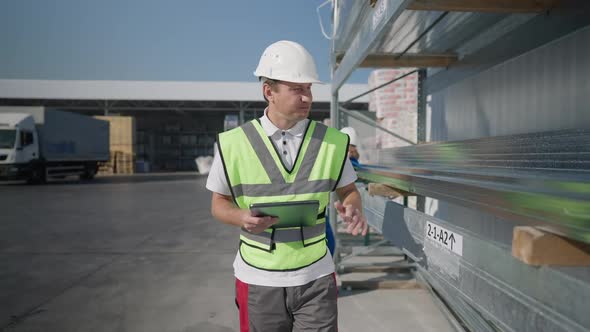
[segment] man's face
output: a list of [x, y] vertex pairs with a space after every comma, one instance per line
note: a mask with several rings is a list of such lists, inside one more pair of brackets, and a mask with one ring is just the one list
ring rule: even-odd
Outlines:
[[348, 153], [348, 157], [350, 158], [359, 159], [359, 153], [356, 146], [351, 144], [349, 144]]
[[277, 115], [286, 120], [296, 122], [300, 121], [308, 117], [311, 108], [312, 100], [311, 83], [296, 83], [281, 81], [277, 81], [272, 89], [269, 85], [265, 90], [265, 93], [274, 111], [276, 111]]

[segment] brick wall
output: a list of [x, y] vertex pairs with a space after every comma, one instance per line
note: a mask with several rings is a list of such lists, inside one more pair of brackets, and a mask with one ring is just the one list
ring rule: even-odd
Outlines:
[[[417, 72], [401, 80], [397, 81], [370, 94], [369, 99], [369, 110], [376, 113], [377, 120], [379, 125], [409, 140], [416, 141], [417, 133]], [[383, 69], [375, 70], [370, 74], [368, 84], [370, 89], [374, 88], [406, 73], [414, 69], [403, 68], [405, 69]], [[408, 144], [381, 130], [377, 130], [375, 141], [377, 148], [386, 148], [409, 145]]]

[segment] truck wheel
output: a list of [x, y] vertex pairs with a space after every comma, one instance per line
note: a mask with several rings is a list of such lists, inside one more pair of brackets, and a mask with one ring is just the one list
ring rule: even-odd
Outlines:
[[86, 180], [90, 180], [94, 178], [96, 174], [96, 168], [91, 166], [86, 166], [85, 169], [84, 173], [80, 175], [80, 179]]
[[31, 184], [41, 184], [46, 182], [46, 174], [45, 169], [43, 166], [39, 165], [40, 166], [33, 166], [32, 170], [27, 182]]

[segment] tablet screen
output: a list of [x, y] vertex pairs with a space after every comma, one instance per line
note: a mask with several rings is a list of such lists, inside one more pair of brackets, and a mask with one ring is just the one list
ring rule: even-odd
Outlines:
[[312, 226], [316, 224], [319, 206], [319, 201], [315, 200], [309, 200], [307, 201], [294, 201], [286, 202], [264, 203], [256, 203], [249, 206], [254, 216], [269, 216], [278, 217], [279, 219], [278, 223], [273, 226], [279, 228], [305, 226]]

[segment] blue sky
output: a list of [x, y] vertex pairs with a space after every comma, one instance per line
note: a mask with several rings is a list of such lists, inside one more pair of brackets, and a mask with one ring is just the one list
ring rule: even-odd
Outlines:
[[[255, 81], [252, 73], [264, 48], [273, 42], [283, 39], [294, 40], [304, 45], [315, 58], [321, 80], [330, 82], [329, 50], [331, 42], [322, 36], [316, 9], [325, 0], [226, 0], [99, 0], [2, 0], [0, 4], [0, 79], [130, 80], [201, 81]], [[368, 70], [354, 72], [348, 83], [367, 83]], [[331, 32], [330, 9], [330, 5], [323, 7], [324, 27]]]

